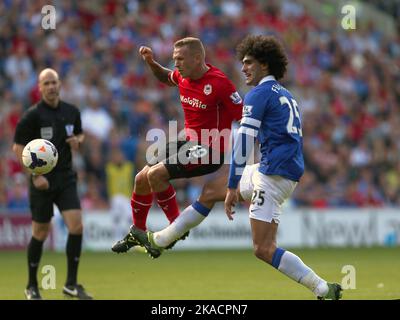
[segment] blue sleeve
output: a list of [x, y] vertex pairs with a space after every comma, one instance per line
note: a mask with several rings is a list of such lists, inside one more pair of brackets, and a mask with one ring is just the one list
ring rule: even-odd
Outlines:
[[265, 111], [267, 99], [264, 94], [254, 94], [253, 92], [249, 92], [246, 96], [244, 102], [242, 119], [240, 125], [236, 138], [234, 136], [234, 141], [228, 183], [228, 188], [236, 189], [240, 180], [247, 161], [254, 147], [255, 139], [257, 138], [259, 130], [261, 126]]

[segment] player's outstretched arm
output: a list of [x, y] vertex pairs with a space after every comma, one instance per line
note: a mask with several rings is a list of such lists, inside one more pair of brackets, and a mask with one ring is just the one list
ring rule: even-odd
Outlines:
[[153, 57], [153, 53], [151, 48], [145, 46], [141, 46], [139, 49], [139, 53], [150, 68], [155, 77], [161, 82], [162, 82], [170, 86], [176, 85], [172, 83], [169, 79], [169, 73], [173, 71], [169, 69], [162, 66], [156, 61], [155, 61]]

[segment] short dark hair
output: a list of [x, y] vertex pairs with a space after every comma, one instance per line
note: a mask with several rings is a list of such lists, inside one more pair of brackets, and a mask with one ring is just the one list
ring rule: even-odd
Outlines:
[[255, 35], [257, 36], [251, 35], [242, 40], [240, 44], [237, 47], [237, 56], [241, 62], [245, 56], [249, 55], [262, 64], [267, 64], [269, 72], [272, 75], [278, 80], [282, 78], [285, 74], [287, 69], [288, 59], [284, 49], [282, 45], [275, 37], [271, 36]]

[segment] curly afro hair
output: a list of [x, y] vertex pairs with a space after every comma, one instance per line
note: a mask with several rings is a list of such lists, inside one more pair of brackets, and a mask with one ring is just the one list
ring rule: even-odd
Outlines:
[[254, 35], [248, 36], [237, 46], [237, 57], [241, 62], [245, 56], [248, 55], [252, 57], [260, 63], [268, 66], [269, 73], [274, 76], [277, 80], [281, 79], [285, 74], [287, 69], [288, 59], [286, 55], [285, 51], [282, 45], [276, 38], [272, 36], [267, 36], [259, 35], [255, 36]]

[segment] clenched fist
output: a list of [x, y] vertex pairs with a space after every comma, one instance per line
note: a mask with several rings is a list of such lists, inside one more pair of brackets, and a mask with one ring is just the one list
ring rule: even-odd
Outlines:
[[143, 59], [144, 60], [149, 63], [153, 61], [153, 52], [151, 48], [145, 46], [141, 46], [139, 49], [139, 52]]

